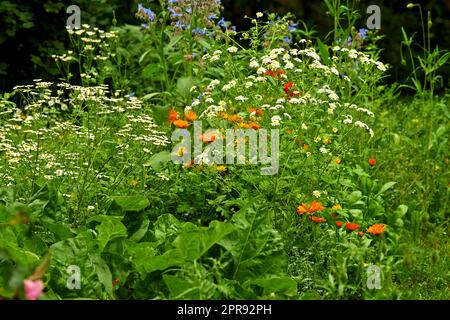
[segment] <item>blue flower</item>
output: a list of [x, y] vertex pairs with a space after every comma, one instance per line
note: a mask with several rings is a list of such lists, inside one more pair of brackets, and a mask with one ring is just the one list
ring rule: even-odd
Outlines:
[[186, 12], [190, 14], [192, 10], [190, 7], [189, 7], [185, 9]]
[[365, 39], [367, 35], [367, 29], [363, 28], [359, 29], [359, 34], [362, 39]]
[[219, 26], [225, 29], [227, 28], [227, 21], [224, 20], [224, 17], [222, 17], [218, 23]]
[[209, 20], [217, 19], [217, 15], [215, 13], [211, 13], [208, 17]]
[[169, 0], [168, 2], [169, 4], [173, 4], [178, 2], [178, 0]]
[[196, 28], [192, 30], [193, 33], [201, 36], [206, 35], [207, 31], [204, 29], [198, 28]]
[[145, 16], [151, 21], [154, 21], [156, 14], [149, 8], [144, 8], [140, 2], [138, 5], [138, 12], [142, 13]]
[[283, 38], [283, 41], [286, 43], [291, 43], [291, 39], [287, 36]]
[[349, 36], [347, 42], [348, 46], [351, 46], [352, 44], [352, 38], [353, 37]]
[[236, 26], [231, 26], [230, 29], [235, 32], [236, 32]]
[[288, 30], [289, 32], [293, 32], [297, 30], [297, 28], [298, 24], [292, 24], [288, 26]]
[[171, 13], [170, 17], [171, 16], [173, 18], [182, 17], [183, 15], [179, 13], [176, 12], [173, 8], [169, 7], [167, 7], [168, 11], [172, 12]]

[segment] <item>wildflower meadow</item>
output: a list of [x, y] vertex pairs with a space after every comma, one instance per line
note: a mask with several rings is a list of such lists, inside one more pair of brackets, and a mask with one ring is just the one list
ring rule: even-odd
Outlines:
[[281, 13], [264, 10], [238, 16], [248, 27], [242, 29], [223, 17], [227, 9], [220, 0], [144, 0], [140, 3], [130, 1], [132, 23], [123, 23], [113, 8], [107, 14], [108, 27], [100, 26], [84, 18], [84, 7], [75, 1], [56, 10], [63, 18], [64, 42], [48, 56], [54, 72], [0, 90], [0, 300], [132, 299], [141, 300], [321, 300], [450, 299], [449, 197], [450, 193], [449, 155], [450, 91], [447, 70], [450, 52], [434, 44], [434, 12], [419, 4], [405, 2], [402, 9], [416, 17], [417, 33], [402, 27], [397, 30], [402, 39], [397, 53], [409, 75], [396, 81], [395, 66], [383, 60], [383, 53], [391, 49], [380, 44], [391, 35], [382, 31], [384, 14], [375, 1], [364, 12], [353, 6], [355, 1], [333, 0], [316, 1], [323, 6], [323, 17], [332, 27], [322, 36], [293, 13]]

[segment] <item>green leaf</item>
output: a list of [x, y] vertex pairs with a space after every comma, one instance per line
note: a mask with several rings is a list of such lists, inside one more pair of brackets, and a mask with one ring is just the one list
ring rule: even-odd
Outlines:
[[172, 242], [178, 234], [181, 227], [182, 227], [183, 223], [176, 219], [173, 215], [169, 214], [164, 214], [159, 217], [154, 226], [154, 234], [156, 239], [159, 244], [166, 243], [172, 243]]
[[96, 215], [88, 220], [87, 223], [94, 221], [100, 222], [101, 223], [95, 227], [98, 232], [97, 240], [100, 252], [103, 251], [108, 242], [116, 238], [125, 237], [127, 236], [127, 230], [125, 226], [121, 222], [121, 217], [119, 218], [114, 216], [100, 215]]
[[201, 227], [196, 229], [194, 225], [185, 225], [183, 230], [173, 243], [173, 246], [181, 252], [185, 260], [195, 261], [203, 256], [212, 246], [216, 244], [227, 235], [233, 232], [233, 226], [224, 222], [212, 221], [208, 228]]
[[137, 212], [142, 210], [149, 206], [150, 203], [148, 199], [144, 196], [115, 196], [113, 197], [112, 197], [114, 204], [115, 204], [120, 207], [123, 211], [133, 211]]
[[388, 190], [393, 187], [396, 183], [391, 181], [392, 182], [389, 182], [383, 185], [379, 191], [378, 192], [376, 196], [380, 196], [381, 195]]
[[154, 169], [156, 170], [160, 169], [161, 166], [171, 161], [171, 155], [170, 151], [165, 150], [153, 155], [146, 163], [145, 166], [150, 166]]
[[248, 206], [244, 206], [239, 212], [234, 215], [231, 222], [235, 230], [219, 242], [232, 255], [234, 263], [230, 279], [234, 279], [243, 283], [249, 279], [254, 278], [262, 278], [276, 275], [285, 276], [288, 263], [288, 259], [283, 247], [283, 242], [278, 232], [273, 228], [267, 211], [257, 211]]
[[324, 44], [321, 40], [317, 38], [317, 40], [320, 52], [321, 57], [327, 66], [328, 65], [330, 64], [330, 60], [329, 55], [328, 46]]
[[136, 231], [131, 235], [129, 239], [133, 241], [138, 242], [144, 237], [148, 230], [150, 222], [148, 218], [146, 217], [144, 217], [138, 230]]
[[177, 92], [183, 97], [187, 97], [189, 96], [191, 87], [195, 85], [197, 83], [197, 79], [193, 77], [182, 77], [178, 79], [177, 84]]
[[263, 279], [249, 280], [249, 284], [254, 284], [259, 286], [264, 289], [263, 296], [267, 296], [268, 298], [274, 295], [279, 294], [283, 297], [288, 296], [293, 296], [297, 295], [297, 283], [293, 278], [286, 276], [281, 277], [274, 277]]
[[[92, 232], [85, 231], [80, 233], [77, 237], [56, 243], [51, 246], [52, 258], [50, 268], [50, 282], [49, 286], [53, 289], [53, 291], [64, 298], [72, 298], [95, 297], [99, 299], [113, 299], [112, 276], [108, 266], [99, 253], [94, 250]], [[71, 275], [67, 271], [69, 266], [77, 266], [80, 270], [80, 290], [69, 290], [67, 287], [67, 281]]]

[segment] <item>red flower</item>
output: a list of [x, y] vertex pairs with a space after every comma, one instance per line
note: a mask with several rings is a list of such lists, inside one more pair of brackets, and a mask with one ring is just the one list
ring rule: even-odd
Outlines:
[[294, 85], [294, 83], [292, 82], [287, 82], [284, 86], [284, 90], [286, 94], [289, 94], [290, 90]]
[[353, 231], [359, 229], [360, 226], [359, 225], [355, 223], [347, 222], [346, 225], [346, 229], [349, 231]]
[[363, 232], [361, 231], [359, 231], [357, 235], [361, 237], [363, 236]]
[[370, 158], [368, 161], [369, 165], [372, 167], [376, 165], [376, 159], [374, 158]]
[[277, 77], [280, 78], [281, 74], [286, 74], [286, 72], [284, 70], [280, 69], [278, 69], [277, 73]]
[[320, 218], [315, 216], [313, 216], [312, 215], [311, 220], [317, 223], [322, 223], [328, 221], [325, 218], [321, 217]]
[[172, 109], [173, 110], [170, 110], [168, 119], [170, 123], [172, 123], [179, 118], [179, 113], [176, 111]]
[[265, 76], [266, 75], [274, 77], [275, 75], [273, 71], [269, 70], [268, 70], [265, 72]]
[[336, 221], [336, 226], [339, 228], [341, 228], [343, 224], [343, 222], [341, 221]]

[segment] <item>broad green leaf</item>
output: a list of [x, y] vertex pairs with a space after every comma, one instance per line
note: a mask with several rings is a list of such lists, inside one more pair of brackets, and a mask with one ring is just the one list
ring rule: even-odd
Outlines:
[[127, 230], [125, 226], [121, 223], [120, 218], [114, 216], [100, 215], [96, 215], [88, 220], [87, 223], [94, 221], [100, 222], [101, 223], [95, 227], [98, 232], [97, 240], [100, 252], [102, 252], [109, 241], [118, 238], [123, 237], [127, 237]]
[[155, 237], [159, 244], [166, 242], [172, 243], [171, 239], [172, 241], [176, 236], [179, 232], [179, 229], [182, 227], [183, 223], [176, 219], [173, 215], [169, 214], [164, 215], [160, 216], [154, 225], [154, 233]]
[[197, 83], [197, 79], [193, 77], [182, 77], [178, 79], [177, 84], [177, 91], [181, 96], [185, 97], [189, 96], [191, 87], [195, 85]]
[[234, 227], [234, 231], [218, 242], [232, 255], [234, 261], [234, 265], [229, 278], [234, 279], [242, 283], [251, 278], [258, 278], [269, 277], [275, 275], [285, 275], [287, 268], [288, 260], [283, 248], [283, 243], [281, 237], [277, 231], [273, 229], [267, 211], [258, 212], [250, 207], [246, 206], [237, 213], [232, 218], [231, 222]]
[[111, 198], [113, 199], [115, 204], [120, 207], [123, 211], [141, 211], [147, 207], [148, 207], [150, 203], [148, 199], [144, 196], [140, 196], [136, 195], [137, 196], [115, 196]]
[[[112, 283], [112, 276], [108, 266], [101, 256], [99, 252], [94, 251], [92, 232], [86, 231], [80, 233], [77, 237], [56, 243], [51, 247], [52, 255], [51, 263], [49, 272], [51, 276], [50, 281], [50, 285], [54, 292], [65, 298], [74, 298], [95, 297], [99, 299], [109, 299], [113, 298]], [[79, 290], [69, 290], [67, 287], [68, 278], [72, 275], [68, 273], [68, 266], [77, 267], [80, 269], [80, 279], [81, 281]]]
[[171, 161], [171, 154], [169, 151], [165, 150], [163, 151], [162, 151], [153, 155], [145, 164], [145, 166], [150, 166], [154, 169], [157, 170], [161, 168], [161, 166]]
[[384, 184], [378, 192], [376, 196], [380, 196], [381, 195], [386, 191], [391, 188], [397, 183], [395, 182], [386, 182], [388, 183]]
[[274, 277], [270, 278], [262, 279], [249, 280], [249, 284], [256, 284], [264, 289], [263, 296], [269, 297], [277, 294], [281, 294], [281, 297], [290, 296], [295, 296], [297, 293], [297, 283], [293, 278], [286, 276], [281, 277]]
[[195, 228], [191, 228], [188, 230], [184, 229], [181, 234], [177, 237], [173, 243], [174, 247], [179, 249], [185, 259], [191, 261], [201, 258], [212, 246], [216, 244], [227, 235], [233, 232], [233, 226], [224, 222], [212, 221], [208, 228], [203, 227]]

